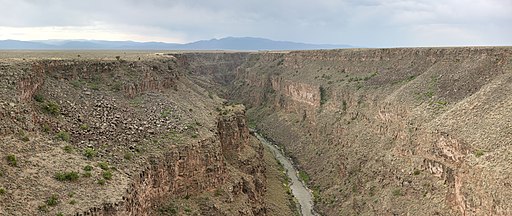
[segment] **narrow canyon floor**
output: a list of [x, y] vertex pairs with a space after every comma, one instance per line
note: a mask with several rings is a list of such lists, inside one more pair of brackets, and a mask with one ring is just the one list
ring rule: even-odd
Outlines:
[[512, 153], [512, 47], [461, 47], [443, 48], [352, 49], [282, 52], [119, 52], [73, 51], [1, 52], [0, 58], [0, 215], [300, 215], [282, 166], [248, 129], [253, 128], [279, 146], [299, 171], [297, 176], [310, 188], [314, 203], [314, 211], [321, 215], [511, 215], [512, 205], [508, 201], [512, 194], [510, 160]]

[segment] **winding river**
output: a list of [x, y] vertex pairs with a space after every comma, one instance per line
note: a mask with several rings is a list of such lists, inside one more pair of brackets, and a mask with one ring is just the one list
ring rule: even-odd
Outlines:
[[275, 157], [283, 166], [286, 171], [286, 173], [290, 179], [290, 188], [294, 197], [295, 197], [300, 205], [301, 214], [304, 216], [317, 215], [313, 209], [313, 197], [309, 189], [304, 185], [302, 181], [300, 181], [298, 176], [298, 172], [295, 168], [292, 163], [288, 158], [284, 156], [279, 148], [259, 134], [253, 131], [255, 135], [260, 141], [262, 143], [266, 146], [268, 146], [273, 153]]

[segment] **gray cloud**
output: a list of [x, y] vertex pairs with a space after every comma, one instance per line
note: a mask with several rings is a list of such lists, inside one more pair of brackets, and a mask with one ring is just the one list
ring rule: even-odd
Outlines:
[[453, 45], [512, 45], [512, 0], [359, 0], [318, 0], [314, 1], [298, 0], [291, 1], [281, 0], [219, 0], [215, 1], [199, 0], [147, 0], [143, 1], [133, 0], [19, 0], [15, 1], [0, 0], [3, 9], [0, 21], [0, 26], [9, 27], [38, 27], [59, 26], [76, 27], [107, 26], [113, 30], [129, 34], [148, 35], [173, 38], [181, 38], [186, 41], [228, 36], [255, 36], [281, 40], [287, 40], [317, 43], [332, 43], [382, 47], [387, 46], [430, 46]]

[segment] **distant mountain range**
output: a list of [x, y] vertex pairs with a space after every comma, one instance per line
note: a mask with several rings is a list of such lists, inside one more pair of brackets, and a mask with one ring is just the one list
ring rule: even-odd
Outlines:
[[29, 41], [7, 40], [0, 40], [0, 50], [241, 50], [245, 51], [252, 50], [301, 50], [324, 49], [353, 48], [352, 46], [346, 45], [318, 44], [312, 44], [284, 41], [276, 41], [262, 38], [248, 37], [228, 37], [220, 39], [203, 40], [190, 43], [181, 44], [177, 43], [151, 42], [115, 41], [91, 40], [49, 40]]

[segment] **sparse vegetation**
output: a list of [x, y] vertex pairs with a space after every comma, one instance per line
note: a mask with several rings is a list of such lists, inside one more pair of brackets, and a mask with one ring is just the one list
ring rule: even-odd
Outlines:
[[93, 167], [89, 165], [87, 165], [83, 167], [83, 170], [86, 171], [92, 171], [93, 169]]
[[172, 110], [168, 109], [164, 109], [160, 114], [162, 118], [166, 118], [168, 117], [172, 114]]
[[314, 187], [313, 186], [312, 192], [313, 198], [315, 203], [317, 203], [321, 201], [320, 190], [318, 186]]
[[124, 155], [124, 159], [129, 160], [131, 160], [133, 157], [133, 153], [131, 152], [125, 152]]
[[69, 171], [71, 172], [57, 172], [54, 176], [55, 179], [59, 181], [75, 181], [79, 179], [79, 173], [74, 171]]
[[96, 91], [100, 89], [99, 84], [97, 83], [90, 83], [89, 88], [93, 90], [97, 90]]
[[97, 165], [99, 167], [103, 170], [108, 170], [109, 168], [109, 166], [107, 162], [98, 162]]
[[158, 210], [160, 214], [165, 215], [171, 216], [178, 215], [178, 207], [173, 203], [169, 203], [168, 205], [161, 207]]
[[50, 101], [43, 105], [43, 111], [47, 113], [52, 115], [56, 115], [60, 113], [60, 106], [56, 103], [52, 101]]
[[214, 196], [218, 197], [223, 195], [224, 194], [224, 190], [221, 188], [217, 188], [214, 192]]
[[76, 80], [71, 81], [71, 85], [75, 88], [77, 88], [77, 89], [82, 87], [84, 84], [85, 83], [81, 80], [78, 79]]
[[69, 204], [74, 205], [78, 202], [77, 201], [73, 199], [71, 200], [70, 200]]
[[70, 140], [70, 134], [68, 132], [64, 131], [60, 131], [56, 134], [55, 138], [58, 140], [64, 141], [67, 142]]
[[322, 86], [319, 87], [320, 97], [320, 105], [322, 105], [326, 103], [327, 101], [327, 96], [326, 89]]
[[42, 125], [42, 131], [46, 133], [48, 133], [52, 130], [51, 129], [47, 124], [43, 124], [45, 125]]
[[422, 172], [420, 170], [414, 170], [413, 175], [418, 175]]
[[114, 83], [111, 89], [112, 91], [117, 92], [121, 91], [122, 89], [122, 83], [118, 82], [117, 82], [115, 83]]
[[111, 171], [106, 170], [104, 171], [103, 171], [102, 175], [105, 180], [111, 180], [113, 175]]
[[87, 171], [83, 173], [82, 176], [83, 177], [88, 178], [92, 177], [92, 173], [89, 171]]
[[484, 155], [484, 151], [480, 149], [476, 150], [475, 150], [474, 154], [476, 157], [480, 157]]
[[105, 185], [106, 181], [105, 179], [98, 179], [97, 182], [99, 185]]
[[20, 140], [26, 142], [30, 141], [30, 139], [27, 133], [23, 131], [20, 131], [19, 136], [20, 136]]
[[17, 159], [15, 155], [13, 154], [11, 154], [6, 157], [7, 161], [7, 163], [11, 166], [15, 166], [13, 167], [17, 166]]
[[395, 196], [402, 196], [403, 195], [401, 189], [395, 189], [392, 191], [392, 195]]
[[54, 194], [48, 198], [46, 202], [46, 205], [51, 206], [55, 206], [59, 203], [58, 196], [55, 194]]
[[44, 97], [40, 94], [35, 94], [33, 97], [33, 98], [35, 101], [40, 103], [44, 102]]
[[74, 151], [74, 147], [70, 145], [67, 145], [63, 147], [64, 152], [69, 153], [73, 153]]
[[309, 182], [310, 178], [310, 177], [305, 171], [301, 170], [299, 172], [299, 177], [301, 180], [302, 181], [306, 183]]
[[83, 130], [88, 130], [89, 129], [89, 125], [84, 123], [85, 124], [80, 125], [80, 129]]
[[5, 194], [6, 192], [5, 188], [1, 187], [0, 188], [0, 196]]
[[84, 156], [85, 156], [90, 159], [96, 156], [96, 151], [92, 148], [87, 148], [84, 150], [84, 154], [83, 152]]

